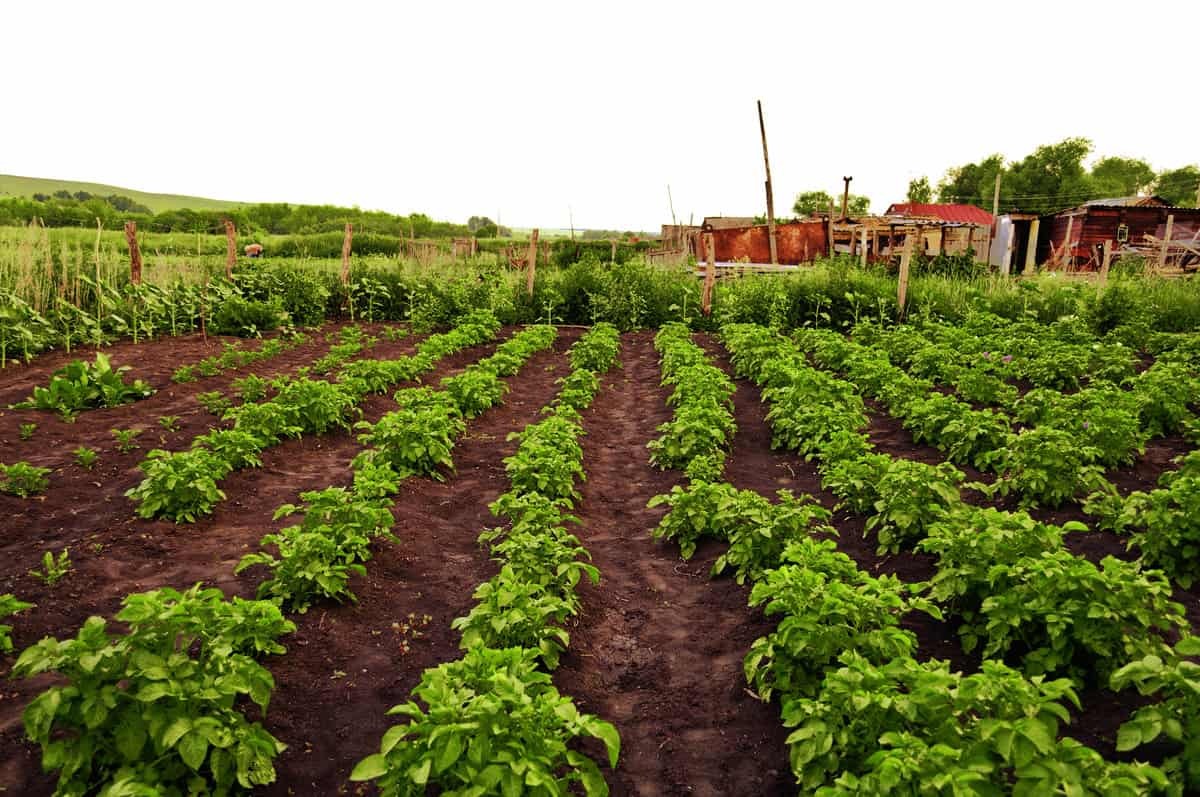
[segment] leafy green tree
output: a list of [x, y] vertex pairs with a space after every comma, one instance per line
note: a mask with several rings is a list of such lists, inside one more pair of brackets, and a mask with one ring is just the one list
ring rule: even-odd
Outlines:
[[990, 209], [994, 190], [994, 182], [997, 174], [1004, 172], [1004, 160], [1001, 154], [993, 154], [976, 163], [971, 163], [948, 169], [938, 186], [938, 201], [944, 203], [967, 203]]
[[1120, 197], [1137, 195], [1149, 189], [1156, 179], [1156, 174], [1150, 165], [1143, 160], [1119, 157], [1106, 157], [1096, 162], [1091, 171], [1092, 183], [1097, 193], [1105, 197]]
[[1096, 186], [1082, 163], [1092, 150], [1093, 144], [1088, 138], [1074, 137], [1055, 144], [1039, 146], [1034, 152], [1012, 165], [1003, 178], [1002, 198], [1011, 197], [1012, 201], [1003, 204], [1014, 206], [1023, 211], [1047, 213], [1073, 206], [1096, 197]]
[[907, 201], [911, 203], [927, 204], [932, 201], [933, 191], [927, 176], [922, 176], [918, 178], [910, 180], [907, 195]]
[[1195, 165], [1189, 165], [1162, 172], [1154, 184], [1154, 193], [1161, 197], [1173, 206], [1186, 207], [1196, 207], [1197, 190], [1200, 185], [1200, 168]]
[[821, 212], [826, 212], [833, 201], [833, 197], [827, 191], [805, 191], [796, 196], [793, 206], [793, 212], [798, 216], [806, 216]]

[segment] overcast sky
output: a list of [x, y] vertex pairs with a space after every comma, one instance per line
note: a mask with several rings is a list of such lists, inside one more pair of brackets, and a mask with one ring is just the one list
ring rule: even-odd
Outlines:
[[1200, 2], [1127, 2], [719, 3], [602, 2], [482, 3], [50, 2], [7, 2], [0, 14], [0, 66], [7, 77], [0, 126], [0, 173], [102, 182], [143, 190], [242, 200], [356, 205], [461, 222], [483, 214], [514, 226], [567, 227], [571, 207], [577, 228], [653, 229], [669, 220], [668, 183], [678, 218], [765, 213], [755, 99], [764, 103], [777, 210], [782, 216], [802, 189], [840, 192], [842, 175], [853, 175], [852, 192], [870, 195], [876, 212], [903, 198], [910, 178], [927, 174], [935, 184], [946, 168], [996, 152], [1018, 159], [1038, 145], [1081, 134], [1094, 140], [1097, 154], [1143, 157], [1158, 169], [1200, 162], [1200, 108], [1194, 95]]

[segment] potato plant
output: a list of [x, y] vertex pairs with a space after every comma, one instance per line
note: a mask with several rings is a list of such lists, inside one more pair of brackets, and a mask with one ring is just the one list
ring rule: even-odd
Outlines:
[[14, 406], [21, 408], [30, 408], [56, 411], [66, 419], [71, 420], [82, 410], [101, 407], [113, 407], [148, 397], [155, 391], [141, 379], [127, 385], [121, 375], [130, 370], [129, 365], [114, 369], [107, 355], [97, 352], [94, 364], [76, 360], [54, 372], [47, 387], [36, 387], [29, 399]]
[[23, 498], [43, 492], [49, 487], [48, 475], [51, 469], [47, 468], [34, 466], [24, 460], [7, 465], [0, 463], [0, 493], [5, 493]]

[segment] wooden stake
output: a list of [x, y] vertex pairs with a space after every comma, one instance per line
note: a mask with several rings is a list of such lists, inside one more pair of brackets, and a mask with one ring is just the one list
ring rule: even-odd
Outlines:
[[1073, 263], [1072, 248], [1072, 240], [1074, 216], [1068, 217], [1068, 224], [1063, 247], [1063, 269], [1068, 271]]
[[834, 253], [834, 231], [833, 227], [834, 221], [834, 207], [832, 199], [829, 204], [828, 227], [828, 257], [832, 258]]
[[766, 178], [765, 183], [767, 206], [767, 217], [770, 259], [771, 264], [777, 264], [778, 260], [774, 211], [773, 206], [773, 195], [764, 122], [762, 110], [761, 99], [757, 103]]
[[611, 246], [610, 261], [610, 265], [615, 265], [615, 258], [617, 247], [617, 243], [615, 239], [610, 241]]
[[1099, 283], [1102, 285], [1106, 284], [1107, 279], [1111, 263], [1112, 251], [1112, 240], [1106, 240], [1103, 245], [1103, 254], [1102, 261], [1099, 273]]
[[538, 246], [539, 230], [535, 227], [531, 232], [526, 271], [526, 290], [528, 296], [532, 296], [534, 292], [534, 287], [537, 253], [538, 255]]
[[97, 225], [97, 236], [94, 249], [95, 271], [95, 286], [97, 306], [96, 311], [96, 329], [97, 333], [96, 346], [98, 351], [100, 346], [100, 334], [103, 306], [103, 288], [101, 282], [101, 256], [102, 222], [100, 217], [96, 217]]
[[229, 219], [224, 219], [223, 222], [227, 243], [226, 274], [227, 279], [232, 280], [233, 269], [236, 264], [236, 229], [234, 223]]
[[711, 309], [713, 290], [715, 283], [715, 245], [713, 233], [705, 233], [703, 237], [707, 261], [702, 296], [702, 313], [706, 316], [711, 315]]
[[351, 223], [345, 223], [344, 238], [342, 250], [342, 265], [340, 279], [343, 286], [348, 285], [349, 281], [350, 259], [352, 244], [353, 228]]
[[1166, 262], [1169, 247], [1173, 233], [1173, 226], [1174, 216], [1172, 214], [1167, 216], [1164, 235], [1159, 254], [1157, 264], [1157, 270], [1160, 272], [1164, 270]]
[[137, 285], [141, 284], [142, 270], [142, 259], [137, 238], [137, 229], [136, 222], [132, 221], [127, 221], [124, 225], [125, 235], [129, 249], [130, 255], [130, 279], [132, 284]]
[[853, 178], [844, 176], [844, 189], [841, 213], [841, 221], [844, 222], [848, 219], [848, 207], [849, 185]]
[[865, 269], [867, 265], [867, 255], [868, 251], [867, 242], [867, 229], [865, 225], [861, 227], [861, 256], [860, 261], [862, 269]]
[[911, 258], [914, 246], [914, 233], [909, 233], [906, 237], [899, 268], [897, 296], [897, 317], [900, 322], [904, 319]]

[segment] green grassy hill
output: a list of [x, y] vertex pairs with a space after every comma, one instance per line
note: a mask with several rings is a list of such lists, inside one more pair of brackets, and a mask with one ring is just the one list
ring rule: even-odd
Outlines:
[[61, 189], [73, 193], [80, 191], [102, 196], [113, 194], [126, 196], [148, 207], [154, 212], [186, 208], [196, 210], [219, 210], [232, 208], [248, 203], [188, 196], [145, 192], [109, 185], [76, 181], [6, 175], [0, 175], [0, 197], [9, 196], [31, 197], [35, 193], [51, 194]]

